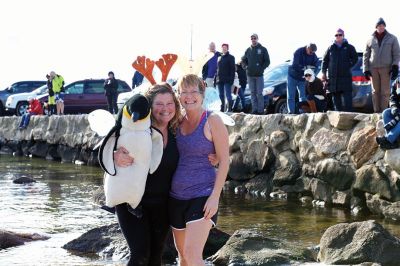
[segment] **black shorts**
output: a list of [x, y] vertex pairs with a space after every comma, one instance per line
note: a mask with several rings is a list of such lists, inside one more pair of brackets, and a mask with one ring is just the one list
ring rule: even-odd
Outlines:
[[[202, 197], [186, 200], [179, 200], [172, 197], [169, 198], [169, 204], [168, 202], [170, 224], [173, 229], [182, 230], [186, 229], [186, 224], [200, 220], [204, 218], [204, 213], [203, 209], [206, 202], [208, 198], [208, 196]], [[213, 226], [216, 226], [217, 221], [218, 211], [211, 219]]]

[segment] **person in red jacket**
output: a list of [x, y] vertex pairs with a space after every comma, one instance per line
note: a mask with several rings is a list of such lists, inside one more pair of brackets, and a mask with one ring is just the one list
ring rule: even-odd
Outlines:
[[24, 129], [28, 126], [30, 119], [31, 116], [36, 115], [42, 115], [43, 113], [43, 111], [41, 103], [36, 99], [32, 97], [28, 97], [29, 106], [26, 113], [24, 114], [23, 114], [19, 127], [19, 129]]

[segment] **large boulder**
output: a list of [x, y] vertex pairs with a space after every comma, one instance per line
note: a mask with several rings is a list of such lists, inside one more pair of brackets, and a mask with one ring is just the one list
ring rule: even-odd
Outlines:
[[278, 159], [277, 157], [273, 181], [274, 186], [280, 186], [294, 184], [296, 179], [300, 176], [301, 171], [301, 167], [298, 161], [295, 153], [291, 150], [287, 150], [279, 154]]
[[371, 220], [369, 221], [337, 224], [328, 228], [324, 233], [320, 241], [320, 250], [318, 256], [318, 260], [326, 264], [342, 264], [340, 265], [359, 264], [365, 262], [374, 262], [386, 266], [398, 266], [400, 261], [400, 239], [393, 236], [379, 224]]
[[399, 174], [400, 174], [400, 149], [393, 149], [391, 150], [387, 150], [385, 153], [384, 159], [387, 164], [394, 170]]
[[384, 216], [385, 218], [399, 221], [400, 219], [400, 202], [395, 202], [393, 203], [380, 198], [378, 194], [374, 195], [367, 193], [366, 194], [366, 203], [368, 208], [372, 213]]
[[314, 147], [317, 154], [322, 157], [330, 157], [339, 152], [340, 151], [344, 150], [347, 144], [348, 135], [343, 133], [336, 133], [332, 131], [325, 128], [321, 128], [311, 137], [311, 141]]
[[327, 114], [330, 123], [332, 127], [343, 130], [351, 129], [358, 121], [354, 118], [359, 114], [351, 112], [346, 112], [328, 111]]
[[348, 148], [347, 148], [351, 156], [353, 162], [358, 169], [373, 156], [378, 149], [378, 145], [375, 139], [376, 135], [376, 131], [375, 127], [369, 126], [358, 129], [352, 134], [349, 141]]
[[234, 233], [220, 250], [209, 259], [216, 265], [285, 265], [290, 264], [291, 261], [296, 260], [300, 260], [304, 258], [303, 254], [304, 254], [303, 250], [297, 249], [292, 245], [286, 244], [279, 240], [267, 238], [254, 230], [247, 230], [243, 229], [234, 232]]
[[353, 190], [358, 190], [369, 193], [374, 194], [378, 194], [383, 197], [389, 200], [392, 198], [390, 184], [388, 177], [377, 167], [374, 165], [365, 165], [356, 171], [356, 178], [354, 184], [352, 185]]
[[[92, 229], [82, 235], [76, 239], [73, 240], [64, 245], [63, 248], [68, 250], [75, 251], [85, 254], [97, 254], [103, 257], [125, 259], [129, 257], [129, 249], [117, 223], [108, 225]], [[219, 250], [226, 242], [229, 238], [229, 235], [215, 228], [213, 228], [210, 232], [204, 251], [204, 256], [210, 256]], [[174, 262], [177, 256], [177, 253], [175, 249], [172, 234], [169, 233], [164, 249], [163, 260], [169, 262]]]

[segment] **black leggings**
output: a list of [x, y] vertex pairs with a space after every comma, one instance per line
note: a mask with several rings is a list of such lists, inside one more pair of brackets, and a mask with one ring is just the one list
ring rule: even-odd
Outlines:
[[167, 200], [166, 203], [150, 205], [143, 205], [143, 216], [138, 218], [129, 212], [126, 204], [121, 204], [116, 206], [116, 212], [121, 230], [128, 244], [130, 251], [130, 259], [127, 265], [130, 266], [146, 265], [156, 266], [160, 266], [164, 244], [169, 230], [169, 224], [167, 206]]
[[117, 92], [110, 92], [105, 96], [107, 97], [107, 101], [109, 112], [112, 114], [117, 114], [118, 112], [117, 100], [118, 94]]

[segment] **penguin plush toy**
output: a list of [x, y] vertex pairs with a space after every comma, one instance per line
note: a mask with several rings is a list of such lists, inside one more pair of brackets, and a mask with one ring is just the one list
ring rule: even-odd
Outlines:
[[[146, 97], [140, 94], [134, 94], [125, 104], [118, 114], [116, 123], [103, 140], [99, 150], [99, 162], [102, 168], [105, 172], [104, 187], [107, 207], [111, 208], [119, 204], [126, 203], [130, 212], [139, 217], [141, 216], [140, 208], [137, 208], [143, 196], [148, 173], [153, 173], [159, 166], [163, 152], [163, 139], [161, 133], [155, 129], [151, 127], [151, 114], [150, 105]], [[129, 151], [129, 155], [134, 158], [133, 165], [126, 167], [119, 167], [115, 165], [113, 154], [121, 145]]]

